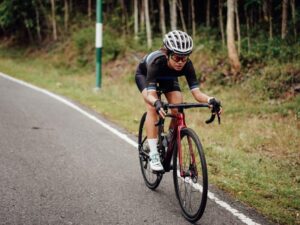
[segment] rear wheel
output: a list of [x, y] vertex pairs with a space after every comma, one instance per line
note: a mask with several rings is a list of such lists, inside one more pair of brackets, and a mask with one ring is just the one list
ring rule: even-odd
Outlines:
[[208, 186], [207, 170], [205, 157], [201, 143], [198, 137], [192, 129], [186, 128], [181, 130], [181, 166], [179, 160], [179, 147], [177, 144], [175, 147], [173, 157], [173, 163], [174, 167], [173, 174], [174, 183], [176, 195], [179, 201], [184, 217], [189, 221], [193, 223], [200, 219], [204, 212], [206, 206]]
[[149, 146], [147, 140], [145, 125], [146, 114], [145, 112], [141, 119], [139, 128], [138, 141], [139, 158], [141, 169], [142, 174], [146, 185], [148, 188], [153, 189], [157, 188], [160, 183], [161, 180], [163, 175], [161, 173], [155, 174], [154, 174], [150, 168], [149, 157], [149, 153], [150, 151]]

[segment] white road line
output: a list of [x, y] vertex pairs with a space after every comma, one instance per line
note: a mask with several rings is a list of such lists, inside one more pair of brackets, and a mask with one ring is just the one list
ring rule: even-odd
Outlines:
[[[0, 72], [0, 76], [4, 78], [15, 82], [45, 94], [55, 99], [76, 110], [110, 131], [111, 132], [119, 137], [128, 143], [136, 148], [138, 147], [138, 144], [127, 136], [126, 134], [122, 133], [101, 120], [85, 111], [71, 102], [51, 92], [28, 83], [18, 79], [9, 76]], [[256, 223], [251, 219], [244, 215], [244, 214], [233, 208], [227, 203], [217, 198], [213, 193], [209, 191], [208, 194], [208, 198], [231, 213], [243, 222], [248, 225], [261, 225], [257, 223]]]

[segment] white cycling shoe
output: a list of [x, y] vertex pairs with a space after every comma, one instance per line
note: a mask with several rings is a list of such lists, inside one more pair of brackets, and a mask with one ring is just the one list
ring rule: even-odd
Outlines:
[[150, 166], [151, 170], [156, 171], [154, 172], [164, 171], [164, 169], [161, 163], [160, 158], [158, 153], [153, 153], [151, 154], [150, 152]]

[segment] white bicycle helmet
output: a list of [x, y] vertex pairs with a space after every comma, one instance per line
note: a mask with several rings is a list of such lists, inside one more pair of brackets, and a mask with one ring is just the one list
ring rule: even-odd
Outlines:
[[191, 37], [186, 33], [182, 31], [178, 30], [174, 30], [166, 34], [164, 39], [163, 42], [165, 46], [168, 50], [177, 54], [183, 55], [187, 55], [191, 53], [192, 51], [193, 45], [193, 41]]

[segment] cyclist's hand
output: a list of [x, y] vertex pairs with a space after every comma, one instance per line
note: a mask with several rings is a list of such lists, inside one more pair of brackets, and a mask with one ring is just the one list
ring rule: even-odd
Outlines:
[[222, 112], [222, 109], [221, 102], [216, 99], [213, 97], [208, 100], [208, 104], [211, 105], [213, 115], [214, 114], [218, 114], [219, 116]]
[[160, 100], [159, 99], [154, 102], [154, 106], [158, 115], [159, 115], [163, 118], [165, 118], [166, 114], [163, 108], [164, 103]]

